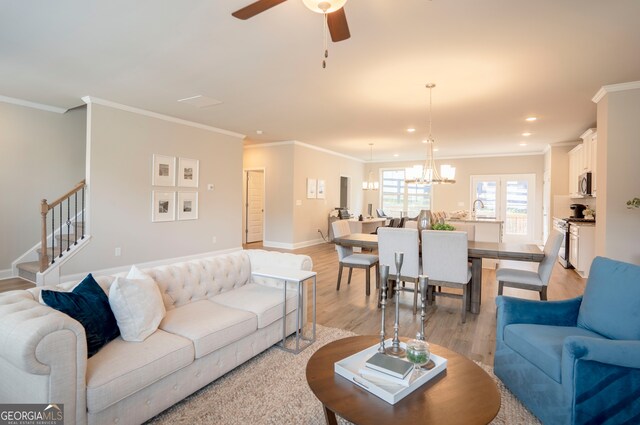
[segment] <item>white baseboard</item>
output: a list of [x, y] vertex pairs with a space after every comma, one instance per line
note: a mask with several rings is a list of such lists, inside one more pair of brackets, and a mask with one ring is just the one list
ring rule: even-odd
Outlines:
[[9, 278], [14, 277], [12, 270], [13, 269], [3, 269], [5, 270], [0, 270], [0, 279], [5, 279]]
[[[143, 263], [137, 263], [136, 266], [141, 269], [146, 268], [151, 268], [164, 265], [193, 260], [221, 255], [241, 250], [244, 249], [241, 247], [237, 247], [220, 250], [180, 257], [151, 261]], [[80, 281], [90, 272], [95, 276], [113, 275], [120, 273], [125, 273], [129, 271], [132, 265], [123, 265], [121, 266], [93, 271], [90, 271], [60, 276], [60, 283], [74, 280], [75, 281]]]
[[265, 247], [292, 250], [303, 248], [320, 244], [325, 243], [324, 239], [317, 239], [295, 243], [287, 243], [272, 241], [263, 241], [263, 246]]
[[264, 240], [263, 243], [263, 247], [272, 248], [284, 249], [291, 250], [295, 249], [293, 244], [287, 243], [278, 242], [274, 241], [270, 241]]

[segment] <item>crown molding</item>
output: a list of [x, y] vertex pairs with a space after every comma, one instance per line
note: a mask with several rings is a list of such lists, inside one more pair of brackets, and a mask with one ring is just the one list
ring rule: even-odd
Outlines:
[[601, 87], [592, 99], [593, 103], [598, 103], [606, 94], [614, 92], [623, 91], [627, 90], [640, 89], [640, 81], [630, 82], [617, 84], [607, 85]]
[[217, 133], [233, 137], [244, 139], [246, 136], [242, 134], [206, 125], [154, 112], [102, 99], [90, 96], [85, 96], [81, 99], [87, 104], [96, 104], [113, 108], [166, 121]]
[[34, 102], [29, 101], [21, 99], [4, 96], [0, 95], [0, 102], [2, 102], [17, 105], [45, 111], [63, 114], [69, 109], [67, 109], [53, 106]]
[[309, 144], [302, 142], [294, 140], [295, 141], [286, 141], [265, 143], [261, 143], [244, 146], [244, 149], [265, 148], [282, 146], [286, 145], [290, 145], [299, 146], [340, 157], [355, 161], [360, 163], [364, 163], [367, 161], [344, 154]]

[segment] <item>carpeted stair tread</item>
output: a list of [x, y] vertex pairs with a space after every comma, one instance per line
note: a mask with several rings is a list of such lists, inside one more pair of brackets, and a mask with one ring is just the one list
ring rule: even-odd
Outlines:
[[36, 273], [40, 270], [38, 261], [33, 261], [31, 262], [20, 263], [16, 265], [19, 270], [23, 270], [26, 271], [30, 273]]

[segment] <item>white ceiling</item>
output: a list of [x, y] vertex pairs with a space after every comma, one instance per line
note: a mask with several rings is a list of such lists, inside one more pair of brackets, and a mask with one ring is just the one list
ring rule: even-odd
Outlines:
[[[574, 140], [595, 122], [595, 105], [590, 100], [602, 85], [640, 80], [640, 0], [349, 0], [345, 7], [352, 38], [329, 46], [328, 68], [322, 69], [322, 17], [306, 9], [300, 0], [290, 0], [244, 22], [230, 15], [253, 0], [59, 0], [53, 1], [5, 0], [0, 15], [0, 95], [66, 108], [82, 105], [81, 97], [88, 95], [245, 134], [251, 139], [244, 143], [297, 140], [368, 160], [370, 143], [374, 143], [374, 160], [423, 158], [424, 146], [420, 142], [427, 134], [428, 81], [438, 84], [433, 93], [433, 134], [441, 157], [531, 152], [541, 152], [546, 144]], [[201, 94], [224, 102], [201, 110], [176, 100]], [[531, 125], [523, 120], [532, 114], [540, 119]], [[418, 129], [413, 135], [405, 131], [409, 126]], [[527, 138], [520, 135], [527, 130], [534, 134]]]

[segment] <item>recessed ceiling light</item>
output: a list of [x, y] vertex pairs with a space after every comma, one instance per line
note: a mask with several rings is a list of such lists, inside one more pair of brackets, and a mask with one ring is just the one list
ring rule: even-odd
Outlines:
[[256, 130], [256, 132], [258, 135], [262, 135], [263, 133], [263, 131], [261, 130]]
[[434, 153], [435, 152], [439, 151], [439, 148], [433, 148]]
[[537, 117], [531, 116], [532, 117], [528, 117], [527, 116], [526, 121], [531, 122], [533, 122], [537, 120]]
[[393, 154], [394, 157], [399, 157], [399, 154], [395, 153], [397, 154]]
[[526, 142], [522, 142], [518, 144], [521, 146], [527, 146], [527, 143]]
[[532, 135], [533, 134], [529, 132], [526, 132], [522, 133], [522, 135], [523, 136], [527, 137]]
[[408, 127], [407, 132], [411, 133], [415, 132], [415, 128], [409, 128]]

